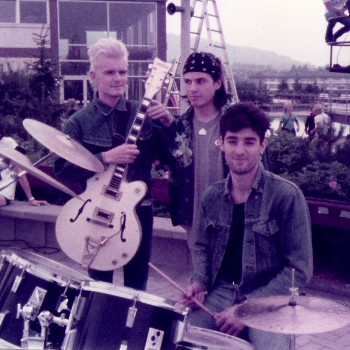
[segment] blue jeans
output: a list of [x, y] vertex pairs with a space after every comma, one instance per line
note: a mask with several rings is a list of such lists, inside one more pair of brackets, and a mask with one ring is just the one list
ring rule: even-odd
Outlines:
[[[246, 328], [240, 337], [252, 344], [255, 348], [255, 350], [265, 350], [269, 349], [274, 350], [288, 350], [290, 345], [290, 339], [289, 335], [266, 332], [251, 328]], [[207, 297], [204, 304], [208, 309], [215, 313], [220, 312], [236, 303], [237, 292], [236, 291], [234, 285], [221, 281], [215, 284], [212, 290]], [[193, 326], [209, 329], [217, 331], [214, 318], [209, 315], [209, 314], [201, 309], [196, 309], [189, 312], [187, 319], [188, 323]]]

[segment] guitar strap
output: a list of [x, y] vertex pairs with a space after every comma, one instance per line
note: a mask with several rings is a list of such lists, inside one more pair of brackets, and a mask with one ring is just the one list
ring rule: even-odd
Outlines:
[[125, 143], [126, 137], [126, 131], [129, 120], [130, 109], [131, 105], [130, 101], [126, 100], [126, 107], [127, 111], [124, 113], [120, 114], [116, 123], [113, 123], [113, 147], [115, 147]]

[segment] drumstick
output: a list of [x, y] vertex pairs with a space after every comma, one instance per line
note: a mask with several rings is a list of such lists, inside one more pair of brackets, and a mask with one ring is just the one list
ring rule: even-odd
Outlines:
[[[152, 268], [169, 282], [177, 289], [185, 295], [186, 295], [186, 291], [179, 285], [173, 280], [158, 268], [151, 263], [149, 263], [149, 266]], [[204, 305], [193, 297], [194, 296], [191, 296], [191, 300], [195, 303], [203, 310], [206, 312], [215, 319], [217, 320], [218, 319], [217, 315], [216, 315]]]

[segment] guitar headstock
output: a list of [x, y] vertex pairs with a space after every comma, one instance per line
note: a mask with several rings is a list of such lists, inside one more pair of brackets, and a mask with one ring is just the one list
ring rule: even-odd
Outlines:
[[172, 66], [172, 64], [161, 60], [159, 58], [155, 58], [151, 67], [151, 69], [148, 73], [148, 77], [145, 84], [145, 97], [151, 99], [153, 98], [156, 93], [160, 91], [167, 76]]

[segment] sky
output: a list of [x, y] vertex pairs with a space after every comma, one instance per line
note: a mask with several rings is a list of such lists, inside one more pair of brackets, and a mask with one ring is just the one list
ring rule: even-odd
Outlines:
[[[321, 66], [325, 66], [329, 63], [330, 49], [324, 40], [327, 23], [324, 17], [325, 9], [322, 0], [216, 0], [226, 43], [241, 46], [252, 47], [275, 52], [279, 54], [288, 56], [301, 62]], [[177, 13], [171, 16], [167, 14], [167, 32], [179, 34], [181, 26], [181, 15]], [[335, 56], [339, 59], [339, 63], [343, 60], [350, 62], [349, 56], [350, 52], [350, 47], [335, 52]], [[172, 0], [175, 5], [181, 5], [181, 0]]]

